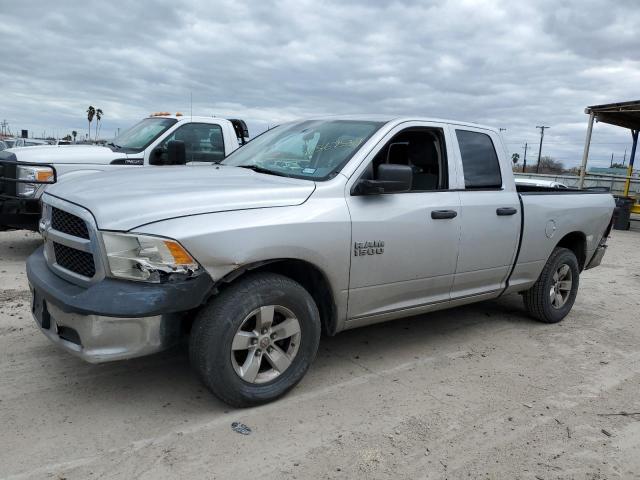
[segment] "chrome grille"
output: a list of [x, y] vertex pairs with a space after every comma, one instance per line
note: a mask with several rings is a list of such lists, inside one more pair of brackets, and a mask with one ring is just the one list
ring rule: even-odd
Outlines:
[[56, 262], [60, 266], [68, 270], [83, 276], [90, 278], [94, 276], [96, 272], [93, 256], [92, 254], [71, 248], [53, 241], [53, 246]]
[[76, 216], [52, 206], [51, 221], [52, 228], [60, 232], [76, 237], [86, 239], [90, 238], [87, 226], [84, 220]]

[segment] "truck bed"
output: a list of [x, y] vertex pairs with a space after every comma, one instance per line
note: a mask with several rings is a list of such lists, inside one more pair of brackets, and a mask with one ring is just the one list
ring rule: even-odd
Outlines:
[[567, 244], [576, 242], [583, 247], [578, 259], [582, 268], [586, 267], [593, 256], [610, 223], [615, 203], [612, 194], [595, 191], [519, 185], [517, 189], [522, 207], [522, 222], [519, 247], [511, 276], [508, 281], [506, 292], [515, 292], [525, 288], [529, 288], [538, 277], [546, 261], [555, 247], [564, 240]]

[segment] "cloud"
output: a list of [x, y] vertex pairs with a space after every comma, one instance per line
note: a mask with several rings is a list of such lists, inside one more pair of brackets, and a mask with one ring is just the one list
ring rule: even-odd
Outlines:
[[[0, 10], [1, 65], [0, 72], [0, 119], [6, 118], [14, 130], [21, 128], [62, 136], [71, 130], [86, 131], [85, 110], [90, 103], [106, 111], [102, 131], [108, 133], [127, 126], [156, 110], [189, 112], [192, 94], [194, 114], [230, 115], [247, 119], [254, 132], [283, 120], [320, 114], [357, 113], [411, 114], [475, 121], [505, 128], [508, 151], [521, 153], [525, 141], [537, 152], [538, 125], [549, 125], [543, 151], [572, 166], [580, 162], [587, 118], [583, 111], [586, 105], [635, 99], [640, 71], [636, 32], [640, 17], [634, 1], [600, 2], [594, 0], [513, 2], [505, 0], [354, 2], [314, 0], [254, 2], [192, 0], [185, 2], [57, 2], [54, 10], [48, 2], [10, 2]], [[595, 129], [591, 157], [593, 165], [607, 165], [612, 151], [620, 160], [631, 139], [627, 131], [599, 125]]]

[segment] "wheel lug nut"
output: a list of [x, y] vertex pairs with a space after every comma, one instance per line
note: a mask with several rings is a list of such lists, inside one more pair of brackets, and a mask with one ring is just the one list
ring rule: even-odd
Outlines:
[[271, 347], [268, 347], [267, 351], [270, 353], [273, 352], [274, 348], [273, 350], [273, 347], [269, 346]]
[[273, 332], [270, 336], [271, 339], [275, 339], [276, 338], [276, 334], [274, 333]]
[[257, 340], [258, 339], [252, 339], [251, 342], [252, 345], [256, 345], [258, 343]]
[[268, 329], [267, 328], [263, 328], [262, 330], [262, 334], [266, 334], [268, 331]]
[[259, 356], [260, 356], [262, 352], [260, 351], [262, 350], [258, 349], [256, 351], [256, 355]]

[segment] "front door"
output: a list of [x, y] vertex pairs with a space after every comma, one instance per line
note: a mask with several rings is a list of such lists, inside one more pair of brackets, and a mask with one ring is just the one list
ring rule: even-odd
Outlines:
[[448, 301], [455, 271], [460, 231], [459, 204], [459, 192], [450, 190], [448, 179], [455, 178], [455, 172], [451, 171], [447, 162], [444, 129], [431, 124], [427, 127], [418, 125], [414, 127], [400, 129], [390, 133], [390, 140], [379, 150], [363, 171], [355, 174], [359, 177], [375, 178], [376, 167], [382, 163], [398, 163], [410, 165], [414, 172], [411, 192], [374, 195], [348, 195], [347, 200], [352, 222], [352, 248], [349, 297], [349, 322], [372, 317], [391, 317], [414, 313], [410, 311], [435, 303]]

